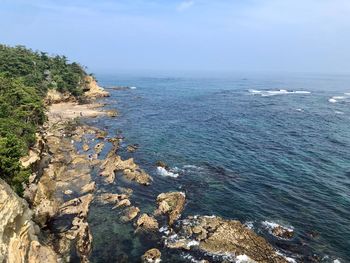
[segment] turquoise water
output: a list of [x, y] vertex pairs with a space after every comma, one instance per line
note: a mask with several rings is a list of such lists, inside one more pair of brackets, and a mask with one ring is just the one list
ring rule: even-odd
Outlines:
[[[336, 259], [350, 263], [350, 94], [344, 94], [350, 91], [350, 77], [343, 76], [235, 74], [231, 76], [211, 77], [163, 77], [112, 76], [102, 75], [97, 77], [103, 86], [133, 86], [137, 88], [123, 91], [111, 90], [111, 97], [106, 100], [109, 108], [119, 109], [120, 115], [117, 119], [103, 118], [88, 121], [106, 130], [112, 135], [121, 134], [125, 136], [124, 147], [130, 144], [139, 144], [138, 152], [131, 154], [122, 149], [120, 154], [125, 158], [133, 156], [138, 164], [155, 178], [151, 187], [136, 187], [132, 200], [144, 212], [152, 212], [155, 207], [155, 197], [162, 192], [172, 190], [186, 191], [188, 201], [183, 215], [213, 214], [250, 223], [255, 231], [269, 240], [278, 250], [303, 262], [310, 262], [317, 257], [323, 262], [331, 262]], [[118, 213], [105, 206], [95, 204], [91, 211], [90, 220], [94, 237], [94, 249], [91, 258], [92, 262], [123, 261], [128, 256], [128, 262], [136, 261], [148, 248], [159, 247], [168, 257], [162, 262], [168, 262], [172, 256], [178, 259], [181, 253], [166, 251], [157, 237], [151, 239], [133, 235], [133, 226], [120, 224], [117, 219]], [[261, 223], [265, 221], [294, 227], [296, 237], [290, 241], [275, 239]], [[155, 164], [158, 160], [164, 161], [179, 175], [176, 179], [158, 174]], [[101, 189], [117, 192], [115, 184], [107, 186], [99, 183]], [[128, 186], [127, 182], [118, 179], [117, 185]]]

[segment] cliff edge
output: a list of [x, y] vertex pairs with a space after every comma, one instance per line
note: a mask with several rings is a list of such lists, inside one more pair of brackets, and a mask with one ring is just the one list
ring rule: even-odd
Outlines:
[[44, 245], [39, 241], [40, 229], [32, 220], [32, 211], [30, 210], [26, 201], [18, 196], [10, 187], [7, 183], [0, 179], [0, 261], [1, 263], [6, 262], [16, 263], [25, 262], [45, 262], [49, 263], [57, 262], [58, 260], [56, 253], [49, 247]]

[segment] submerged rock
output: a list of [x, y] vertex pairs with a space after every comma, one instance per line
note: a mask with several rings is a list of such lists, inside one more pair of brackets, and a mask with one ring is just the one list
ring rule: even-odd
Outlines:
[[120, 219], [121, 219], [121, 221], [125, 223], [126, 222], [132, 221], [133, 219], [137, 217], [137, 216], [140, 211], [141, 210], [137, 207], [132, 206], [127, 208], [126, 208], [123, 213], [123, 214]]
[[155, 215], [167, 214], [168, 216], [168, 221], [169, 225], [172, 225], [180, 216], [184, 207], [185, 203], [185, 194], [181, 192], [170, 192], [168, 193], [163, 193], [159, 195], [158, 194], [157, 201], [158, 207], [156, 211], [155, 210]]
[[85, 152], [89, 150], [90, 148], [88, 144], [84, 144], [82, 147], [83, 151], [85, 151]]
[[95, 152], [98, 154], [100, 154], [104, 147], [105, 146], [104, 143], [101, 142], [101, 143], [96, 144], [94, 147]]
[[234, 261], [240, 257], [243, 257], [254, 262], [270, 263], [268, 262], [284, 263], [288, 262], [286, 259], [276, 253], [272, 246], [263, 238], [259, 236], [238, 221], [234, 220], [227, 220], [214, 216], [196, 216], [194, 217], [188, 217], [187, 219], [180, 221], [175, 230], [176, 234], [171, 236], [166, 239], [165, 244], [168, 248], [185, 249], [190, 250], [194, 247], [204, 253], [214, 255], [225, 255], [230, 257]]
[[117, 117], [118, 115], [118, 111], [116, 110], [110, 110], [106, 111], [106, 112], [109, 117]]
[[119, 207], [130, 206], [131, 204], [131, 203], [128, 198], [129, 196], [125, 194], [118, 194], [106, 193], [102, 193], [98, 198], [99, 201], [104, 204], [112, 204], [114, 205], [113, 209]]
[[157, 263], [161, 262], [161, 253], [158, 249], [154, 248], [145, 252], [143, 256], [141, 258], [141, 262], [144, 263]]
[[134, 145], [128, 145], [127, 147], [127, 151], [131, 153], [135, 152], [139, 147], [137, 144], [132, 144]]

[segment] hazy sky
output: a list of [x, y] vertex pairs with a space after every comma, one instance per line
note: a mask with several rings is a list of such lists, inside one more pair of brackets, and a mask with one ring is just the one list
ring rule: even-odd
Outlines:
[[350, 72], [350, 0], [168, 0], [26, 0], [0, 0], [0, 42], [11, 45], [19, 44], [57, 54], [65, 54], [72, 60], [76, 60], [87, 66], [90, 70], [98, 72], [130, 71], [147, 69], [156, 70], [187, 70], [274, 71], [315, 72]]

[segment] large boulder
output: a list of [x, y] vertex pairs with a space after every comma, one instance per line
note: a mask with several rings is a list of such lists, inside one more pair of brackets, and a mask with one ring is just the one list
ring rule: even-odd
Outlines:
[[49, 263], [57, 262], [58, 258], [55, 252], [49, 247], [40, 243], [38, 236], [40, 233], [40, 229], [32, 220], [32, 211], [30, 210], [26, 201], [17, 196], [9, 186], [4, 181], [0, 179], [0, 258], [0, 262], [11, 262], [15, 263], [28, 262], [42, 262], [44, 261]]
[[158, 207], [156, 211], [155, 210], [155, 215], [159, 215], [164, 214], [168, 215], [168, 222], [170, 226], [179, 218], [181, 214], [185, 204], [185, 194], [182, 192], [170, 192], [168, 193], [163, 193], [159, 195], [158, 194], [157, 201]]

